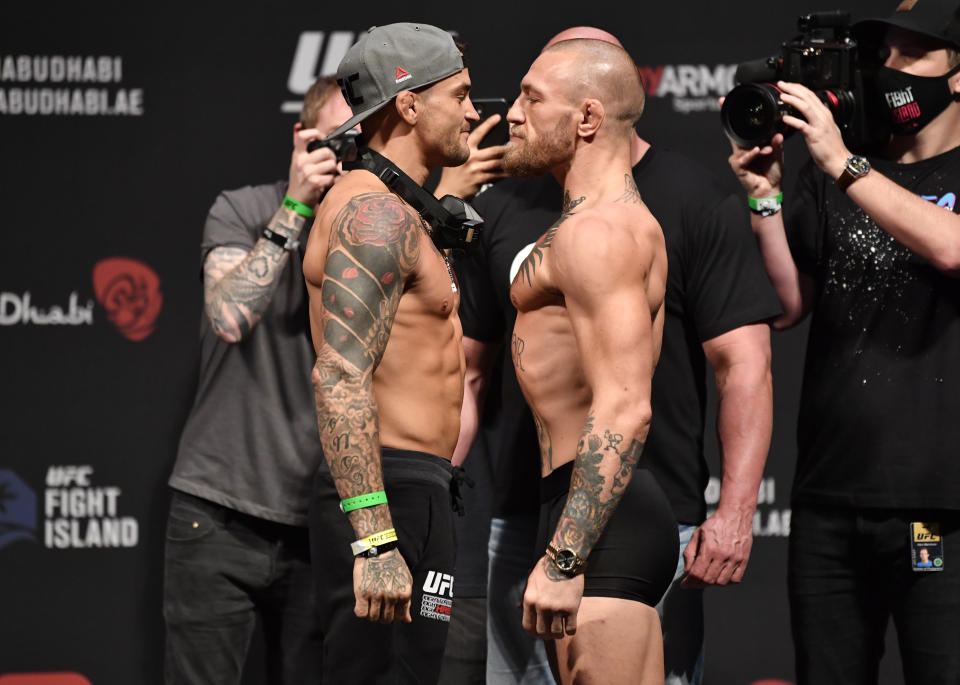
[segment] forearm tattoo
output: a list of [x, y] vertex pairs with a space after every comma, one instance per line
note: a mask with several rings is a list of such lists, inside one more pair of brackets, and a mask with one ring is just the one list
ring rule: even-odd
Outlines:
[[[384, 352], [406, 279], [410, 276], [419, 258], [420, 218], [389, 193], [369, 193], [356, 196], [339, 213], [332, 224], [321, 290], [324, 325], [314, 376], [319, 430], [325, 456], [341, 497], [347, 498], [383, 489], [379, 436], [379, 421], [373, 386], [373, 374]], [[350, 511], [349, 517], [357, 532], [367, 535], [389, 527], [389, 509], [384, 505]]]
[[560, 226], [574, 213], [574, 209], [585, 201], [585, 196], [581, 196], [575, 200], [571, 199], [569, 191], [565, 191], [564, 195], [561, 215], [556, 221], [535, 244], [531, 252], [521, 265], [520, 272], [527, 285], [532, 285], [532, 279], [537, 267], [542, 263], [545, 250], [550, 247]]
[[572, 549], [581, 556], [587, 555], [604, 529], [626, 488], [642, 453], [643, 443], [636, 439], [626, 446], [623, 435], [610, 430], [596, 428], [592, 413], [586, 420], [577, 449], [567, 501], [558, 523], [556, 534], [563, 546]]
[[[210, 253], [204, 263], [205, 299], [205, 309], [215, 332], [229, 342], [237, 342], [243, 339], [259, 321], [269, 306], [279, 281], [279, 277], [288, 260], [288, 252], [279, 246], [261, 237], [251, 250], [237, 263], [237, 257], [244, 251], [234, 248], [217, 248]], [[304, 218], [281, 207], [267, 225], [270, 229], [285, 236], [294, 238], [300, 234], [306, 222]]]

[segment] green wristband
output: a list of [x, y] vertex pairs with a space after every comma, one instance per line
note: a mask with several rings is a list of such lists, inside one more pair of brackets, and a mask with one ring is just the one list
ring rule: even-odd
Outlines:
[[295, 200], [289, 196], [285, 194], [282, 205], [286, 208], [306, 218], [314, 218], [314, 210], [307, 205]]
[[783, 197], [783, 193], [781, 192], [774, 196], [767, 198], [761, 198], [747, 197], [748, 203], [751, 211], [764, 217], [771, 216], [775, 214], [781, 210]]
[[374, 492], [342, 500], [340, 504], [341, 511], [345, 513], [358, 509], [387, 503], [387, 498], [384, 490]]

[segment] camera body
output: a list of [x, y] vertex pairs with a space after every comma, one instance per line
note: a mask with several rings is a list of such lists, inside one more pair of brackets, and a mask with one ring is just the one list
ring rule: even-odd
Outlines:
[[864, 50], [853, 35], [849, 13], [836, 11], [806, 14], [797, 18], [800, 35], [782, 44], [780, 54], [739, 64], [735, 77], [738, 84], [727, 96], [721, 109], [723, 128], [728, 137], [740, 147], [765, 146], [776, 133], [787, 135], [795, 130], [783, 123], [782, 118], [786, 114], [802, 118], [793, 108], [783, 103], [775, 83], [781, 81], [800, 83], [812, 90], [830, 110], [848, 146], [852, 149], [867, 149], [883, 141], [887, 132], [880, 130], [876, 122], [880, 117], [867, 118], [867, 114], [876, 96], [871, 77], [877, 66], [868, 57], [877, 51]]
[[323, 147], [327, 147], [332, 150], [338, 162], [349, 161], [356, 159], [357, 155], [357, 141], [359, 134], [356, 130], [351, 129], [346, 131], [338, 136], [319, 140], [313, 140], [308, 143], [306, 151], [310, 152]]

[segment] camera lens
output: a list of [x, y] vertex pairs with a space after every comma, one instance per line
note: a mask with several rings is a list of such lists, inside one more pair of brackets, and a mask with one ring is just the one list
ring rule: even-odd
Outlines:
[[750, 83], [737, 86], [727, 95], [721, 110], [721, 115], [724, 131], [731, 140], [743, 148], [750, 148], [767, 145], [775, 134], [783, 131], [783, 125], [781, 121], [785, 108], [779, 97], [779, 92], [773, 85], [757, 83]]

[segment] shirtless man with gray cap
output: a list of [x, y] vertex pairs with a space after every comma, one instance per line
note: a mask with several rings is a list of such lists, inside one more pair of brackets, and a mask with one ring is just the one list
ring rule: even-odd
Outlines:
[[450, 503], [451, 459], [457, 439], [465, 366], [458, 315], [459, 294], [453, 273], [424, 218], [382, 179], [404, 173], [409, 183], [422, 185], [433, 167], [461, 165], [469, 155], [467, 140], [471, 124], [479, 119], [469, 98], [470, 78], [451, 35], [427, 24], [399, 23], [370, 29], [348, 52], [338, 68], [338, 81], [354, 114], [333, 136], [362, 122], [360, 155], [387, 161], [395, 171], [385, 176], [363, 168], [353, 168], [322, 202], [308, 243], [303, 269], [310, 298], [311, 333], [318, 358], [313, 373], [319, 429], [326, 462], [316, 476], [311, 511], [311, 552], [317, 560], [318, 608], [324, 632], [324, 683], [436, 683], [451, 610], [455, 545]]

